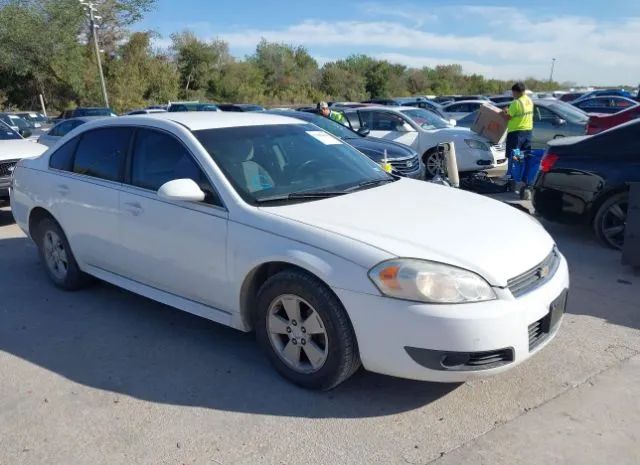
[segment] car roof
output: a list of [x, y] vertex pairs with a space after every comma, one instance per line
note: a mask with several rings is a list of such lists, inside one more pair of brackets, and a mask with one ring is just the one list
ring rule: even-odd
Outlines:
[[483, 100], [475, 99], [473, 100], [462, 100], [450, 102], [442, 105], [445, 108], [449, 106], [452, 106], [456, 104], [474, 103], [485, 104], [490, 102], [487, 100]]
[[156, 113], [144, 115], [123, 116], [116, 118], [102, 118], [96, 126], [102, 126], [124, 124], [138, 124], [142, 121], [153, 121], [162, 120], [175, 122], [187, 128], [192, 131], [232, 127], [253, 126], [287, 124], [304, 124], [304, 122], [294, 117], [290, 117], [264, 113], [265, 112], [168, 112], [166, 113]]

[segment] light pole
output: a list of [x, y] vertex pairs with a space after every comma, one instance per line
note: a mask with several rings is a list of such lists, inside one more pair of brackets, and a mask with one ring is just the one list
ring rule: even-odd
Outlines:
[[556, 59], [557, 58], [552, 58], [552, 61], [550, 75], [549, 82], [552, 82], [553, 80], [553, 76]]
[[91, 33], [95, 51], [102, 91], [104, 102], [106, 107], [109, 107], [109, 103], [102, 66], [100, 52], [98, 44], [97, 31], [98, 26], [95, 22], [95, 19], [101, 19], [101, 17], [94, 14], [95, 12], [95, 8], [93, 3], [80, 1], [81, 4], [85, 7], [85, 11], [87, 11], [90, 24]]

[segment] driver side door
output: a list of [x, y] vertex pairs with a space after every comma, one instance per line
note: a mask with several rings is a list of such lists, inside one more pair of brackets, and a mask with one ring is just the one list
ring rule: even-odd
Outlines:
[[[228, 214], [209, 179], [187, 147], [173, 134], [156, 129], [138, 128], [135, 133], [120, 196], [120, 236], [122, 245], [126, 253], [119, 273], [132, 280], [208, 307], [213, 307], [211, 316], [215, 319], [216, 309], [228, 309], [231, 301], [228, 289], [226, 255]], [[186, 178], [193, 179], [207, 195], [203, 202], [170, 201], [158, 198], [157, 191], [165, 182]]]
[[404, 118], [396, 113], [383, 110], [362, 110], [359, 112], [362, 125], [370, 129], [370, 136], [394, 141], [411, 147], [417, 150], [419, 139], [418, 140], [419, 133]]

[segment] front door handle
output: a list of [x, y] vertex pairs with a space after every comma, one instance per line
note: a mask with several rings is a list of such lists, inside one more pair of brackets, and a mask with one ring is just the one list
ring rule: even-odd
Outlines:
[[139, 216], [143, 211], [143, 209], [141, 205], [137, 202], [127, 202], [123, 205], [125, 205], [125, 210], [132, 214], [134, 216]]

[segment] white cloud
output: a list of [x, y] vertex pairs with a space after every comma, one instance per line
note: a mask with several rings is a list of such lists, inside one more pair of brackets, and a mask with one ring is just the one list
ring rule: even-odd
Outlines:
[[[511, 78], [533, 77], [547, 78], [552, 57], [557, 59], [555, 77], [560, 81], [569, 80], [585, 84], [636, 84], [640, 76], [640, 62], [637, 58], [637, 45], [640, 41], [640, 17], [624, 17], [615, 22], [604, 22], [585, 16], [538, 16], [507, 7], [475, 6], [442, 7], [431, 13], [423, 9], [412, 9], [399, 6], [391, 8], [377, 3], [366, 3], [363, 7], [366, 16], [384, 15], [388, 20], [348, 20], [333, 22], [319, 20], [308, 20], [280, 28], [246, 29], [236, 32], [225, 32], [218, 30], [216, 36], [229, 42], [232, 49], [250, 51], [263, 38], [272, 41], [306, 46], [315, 55], [316, 49], [322, 55], [321, 62], [329, 61], [329, 56], [340, 58], [357, 51], [413, 66], [460, 63], [467, 72], [476, 72], [490, 77]], [[443, 24], [451, 24], [451, 33], [438, 33]], [[198, 32], [202, 35], [207, 29], [203, 23], [198, 23]], [[464, 25], [473, 26], [474, 33], [464, 33], [471, 28]]]

